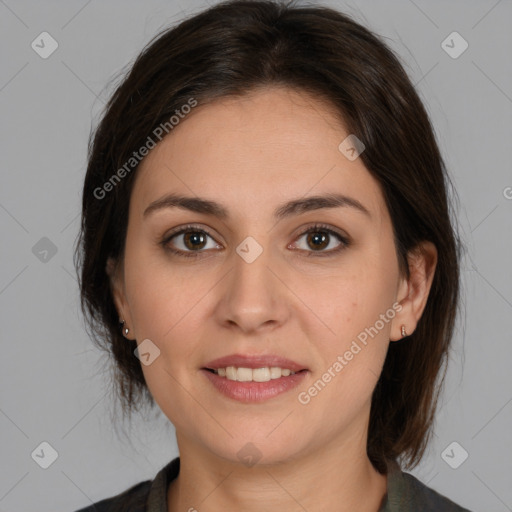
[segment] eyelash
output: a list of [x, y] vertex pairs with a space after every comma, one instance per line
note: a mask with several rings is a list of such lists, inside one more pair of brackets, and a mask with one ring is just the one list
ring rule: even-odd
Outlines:
[[[336, 237], [341, 243], [337, 248], [326, 251], [306, 251], [299, 249], [294, 249], [296, 250], [306, 252], [306, 257], [329, 257], [335, 255], [348, 247], [351, 243], [348, 238], [339, 233], [328, 226], [323, 224], [316, 224], [310, 226], [300, 233], [297, 237], [298, 240], [307, 233], [320, 231]], [[190, 258], [196, 258], [201, 257], [202, 250], [196, 251], [184, 251], [172, 248], [168, 244], [176, 236], [189, 232], [203, 233], [214, 239], [214, 237], [206, 230], [195, 225], [185, 225], [177, 231], [171, 233], [164, 237], [160, 244], [165, 250], [181, 257]]]

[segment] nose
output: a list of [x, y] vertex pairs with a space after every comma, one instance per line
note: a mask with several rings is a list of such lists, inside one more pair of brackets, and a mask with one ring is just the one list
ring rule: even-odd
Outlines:
[[289, 309], [287, 301], [286, 287], [283, 283], [286, 279], [279, 270], [280, 266], [272, 258], [269, 250], [263, 249], [262, 253], [253, 260], [237, 253], [233, 254], [233, 268], [223, 281], [216, 310], [217, 319], [225, 327], [238, 330], [246, 334], [261, 332], [269, 332], [284, 324], [289, 315]]

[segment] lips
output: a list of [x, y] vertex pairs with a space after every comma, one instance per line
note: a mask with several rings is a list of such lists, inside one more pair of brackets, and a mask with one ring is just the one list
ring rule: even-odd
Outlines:
[[246, 404], [264, 402], [290, 392], [304, 382], [310, 372], [306, 370], [264, 382], [242, 382], [225, 378], [218, 375], [211, 370], [202, 369], [201, 373], [212, 385], [220, 394], [232, 400]]
[[203, 369], [210, 370], [216, 370], [219, 368], [225, 368], [230, 366], [248, 368], [254, 369], [266, 367], [279, 367], [285, 369], [289, 369], [295, 372], [298, 372], [302, 370], [307, 370], [306, 366], [292, 360], [276, 355], [271, 354], [265, 355], [253, 355], [253, 356], [238, 354], [234, 354], [218, 358], [209, 362], [208, 362]]

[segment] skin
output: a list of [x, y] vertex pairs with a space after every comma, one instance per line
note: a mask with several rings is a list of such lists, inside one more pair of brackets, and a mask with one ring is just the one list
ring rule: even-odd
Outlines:
[[[349, 134], [327, 105], [306, 93], [276, 87], [259, 89], [240, 98], [227, 98], [197, 107], [140, 163], [132, 193], [124, 258], [108, 267], [117, 309], [138, 344], [149, 338], [161, 352], [149, 366], [141, 365], [149, 388], [162, 411], [175, 426], [181, 464], [180, 474], [168, 489], [168, 512], [235, 510], [378, 511], [386, 492], [387, 478], [377, 472], [365, 454], [371, 398], [390, 342], [401, 338], [402, 324], [411, 335], [425, 307], [437, 259], [436, 247], [426, 242], [421, 253], [409, 254], [411, 273], [409, 281], [399, 274], [390, 218], [379, 186], [359, 158], [350, 162], [337, 147]], [[300, 387], [261, 403], [244, 404], [221, 395], [199, 370], [214, 358], [232, 354], [277, 354], [301, 363], [309, 372]], [[298, 402], [298, 394], [313, 385], [362, 332], [397, 302], [402, 308], [307, 406]], [[323, 208], [296, 214], [276, 222], [272, 211], [288, 200], [328, 193], [342, 193], [360, 201], [370, 211], [371, 218], [351, 207]], [[212, 233], [196, 259], [173, 255], [158, 244], [171, 230], [191, 222]], [[142, 216], [149, 204], [170, 192], [204, 197], [221, 203], [229, 212], [229, 219], [173, 207]], [[322, 256], [301, 232], [319, 221], [349, 238], [350, 244], [337, 253], [331, 251], [341, 244], [332, 234]], [[250, 265], [236, 253], [236, 247], [250, 235], [264, 250]], [[250, 441], [262, 454], [257, 464], [249, 468], [240, 461], [236, 453]], [[179, 234], [167, 246], [192, 252]]]

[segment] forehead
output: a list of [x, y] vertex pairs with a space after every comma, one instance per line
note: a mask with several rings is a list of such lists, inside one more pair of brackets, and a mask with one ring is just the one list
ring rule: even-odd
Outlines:
[[133, 207], [142, 212], [148, 204], [166, 193], [176, 192], [210, 198], [229, 204], [242, 215], [249, 211], [261, 213], [290, 198], [327, 193], [339, 193], [354, 196], [378, 217], [386, 213], [379, 185], [364, 166], [360, 157], [351, 162], [340, 150], [339, 145], [349, 134], [331, 105], [306, 93], [283, 88], [267, 88], [239, 97], [227, 97], [208, 104], [197, 106], [146, 156], [139, 166], [132, 194]]

